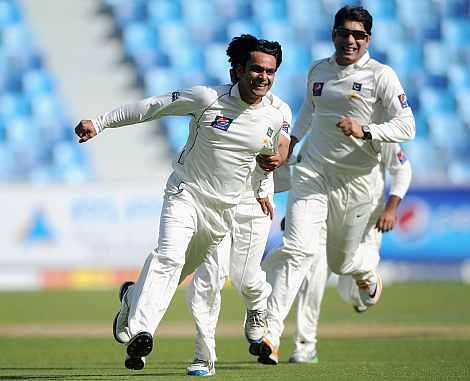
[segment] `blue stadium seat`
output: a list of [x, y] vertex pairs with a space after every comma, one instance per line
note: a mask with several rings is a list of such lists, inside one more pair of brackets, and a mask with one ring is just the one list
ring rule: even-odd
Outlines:
[[167, 68], [153, 68], [146, 73], [144, 79], [144, 87], [146, 96], [154, 96], [161, 95], [177, 90], [181, 88], [180, 75], [179, 73], [171, 69]]
[[225, 20], [242, 20], [251, 19], [253, 15], [251, 3], [252, 3], [252, 0], [213, 0], [212, 2], [215, 6], [219, 18]]
[[134, 0], [130, 1], [126, 0], [111, 1], [111, 7], [113, 15], [119, 29], [124, 29], [128, 24], [140, 21], [146, 19], [146, 0]]
[[225, 52], [227, 48], [227, 44], [218, 43], [214, 43], [207, 46], [204, 52], [205, 57], [205, 62], [204, 64], [206, 73], [212, 77], [216, 78], [220, 83], [228, 83], [230, 80], [229, 74], [230, 64], [226, 58]]
[[252, 4], [253, 12], [253, 16], [254, 20], [258, 22], [274, 20], [285, 20], [287, 16], [287, 9], [286, 5], [285, 0], [258, 0]]
[[179, 1], [167, 0], [150, 0], [147, 4], [147, 20], [152, 27], [156, 28], [163, 22], [177, 20], [181, 19], [181, 9]]
[[21, 20], [21, 16], [15, 1], [9, 0], [0, 0], [0, 31], [6, 26], [12, 24], [19, 23]]
[[470, 23], [468, 19], [460, 19], [456, 20], [452, 19], [444, 19], [442, 23], [443, 42], [450, 46], [457, 47], [457, 48], [466, 46], [470, 45]]
[[314, 27], [320, 23], [326, 25], [327, 28], [331, 29], [331, 20], [329, 19], [322, 2], [318, 1], [304, 0], [287, 0], [287, 10], [289, 21], [293, 27]]
[[174, 20], [161, 23], [157, 28], [158, 34], [158, 38], [157, 45], [165, 52], [172, 48], [176, 48], [180, 45], [184, 44], [186, 45], [191, 43], [191, 37], [189, 33], [186, 25], [182, 21], [178, 21]]
[[15, 118], [19, 116], [25, 116], [29, 115], [30, 111], [30, 107], [25, 97], [20, 93], [5, 93], [0, 95], [0, 114], [3, 119], [7, 121]]
[[470, 87], [466, 87], [468, 88], [463, 88], [458, 90], [455, 94], [457, 105], [457, 109], [460, 117], [470, 126], [470, 109], [469, 105], [470, 93]]
[[31, 70], [23, 74], [22, 81], [22, 87], [25, 94], [29, 99], [39, 95], [48, 94], [52, 93], [55, 89], [55, 85], [54, 81], [49, 73], [43, 69], [34, 69], [36, 70]]
[[428, 115], [433, 115], [437, 113], [453, 114], [456, 110], [456, 101], [453, 94], [451, 92], [444, 90], [443, 91], [435, 90], [431, 88], [425, 87], [420, 90], [420, 101], [421, 109]]
[[[197, 84], [216, 84], [228, 82], [229, 65], [225, 53], [228, 41], [233, 37], [245, 33], [281, 42], [284, 51], [283, 64], [278, 73], [273, 91], [289, 103], [295, 114], [304, 98], [306, 72], [312, 61], [331, 56], [333, 49], [331, 41], [331, 28], [335, 11], [345, 4], [365, 6], [374, 16], [373, 40], [370, 49], [371, 56], [391, 66], [398, 73], [416, 117], [417, 129], [417, 141], [408, 144], [413, 156], [413, 165], [425, 171], [415, 171], [416, 176], [449, 176], [443, 157], [454, 158], [446, 151], [452, 146], [456, 152], [466, 151], [450, 138], [446, 139], [444, 126], [454, 119], [470, 124], [470, 114], [468, 106], [470, 82], [470, 45], [469, 0], [413, 0], [408, 1], [386, 0], [262, 0], [255, 2], [248, 0], [139, 0], [132, 4], [126, 0], [106, 0], [120, 20], [145, 23], [143, 28], [154, 31], [151, 38], [143, 37], [145, 49], [137, 49], [133, 57], [139, 76], [143, 79], [147, 96], [161, 94]], [[0, 72], [0, 87], [14, 93], [21, 91], [21, 80], [24, 71], [20, 69], [15, 76], [2, 77]], [[187, 129], [172, 128], [168, 135], [171, 146], [177, 151], [186, 140]], [[185, 124], [178, 119], [166, 121], [168, 126]], [[459, 166], [468, 159], [458, 156]], [[138, 37], [132, 37], [128, 43], [136, 44]], [[0, 49], [0, 70], [4, 61]], [[438, 148], [433, 148], [436, 139], [440, 142]], [[20, 89], [16, 78], [20, 78]], [[0, 21], [2, 13], [0, 0]]]
[[470, 68], [466, 66], [460, 65], [453, 65], [449, 67], [448, 74], [450, 89], [457, 93], [462, 90], [470, 90]]
[[374, 21], [379, 19], [384, 20], [396, 20], [397, 14], [395, 0], [389, 0], [385, 1], [381, 0], [361, 0], [362, 6], [365, 8], [373, 15]]
[[212, 23], [218, 23], [219, 19], [216, 10], [212, 1], [208, 0], [181, 0], [183, 18], [185, 23], [191, 25], [191, 24]]
[[228, 21], [227, 30], [227, 35], [229, 40], [236, 36], [240, 36], [242, 34], [250, 34], [256, 36], [254, 37], [262, 38], [260, 31], [259, 25], [251, 21], [247, 20], [236, 20], [232, 21]]

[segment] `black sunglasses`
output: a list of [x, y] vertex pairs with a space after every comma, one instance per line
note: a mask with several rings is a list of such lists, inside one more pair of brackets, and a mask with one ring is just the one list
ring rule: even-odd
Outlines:
[[349, 35], [352, 35], [355, 40], [362, 40], [366, 39], [369, 35], [367, 32], [359, 30], [352, 30], [344, 28], [335, 28], [334, 31], [336, 35], [340, 37], [345, 39], [349, 37]]

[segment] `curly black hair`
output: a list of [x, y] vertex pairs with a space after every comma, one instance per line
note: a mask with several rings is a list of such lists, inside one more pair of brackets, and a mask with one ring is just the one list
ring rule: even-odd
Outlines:
[[276, 41], [268, 41], [263, 39], [259, 39], [249, 34], [242, 34], [241, 36], [233, 38], [229, 44], [226, 52], [233, 69], [239, 64], [244, 67], [250, 58], [250, 53], [254, 51], [258, 51], [272, 55], [276, 58], [276, 69], [278, 69], [282, 61], [282, 49], [280, 44]]

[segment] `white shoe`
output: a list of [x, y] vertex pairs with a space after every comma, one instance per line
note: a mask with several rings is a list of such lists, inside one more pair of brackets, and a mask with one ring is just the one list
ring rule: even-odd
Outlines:
[[366, 307], [371, 306], [377, 304], [380, 298], [382, 291], [383, 286], [382, 284], [382, 280], [378, 272], [375, 272], [373, 277], [363, 280], [357, 280], [356, 282], [359, 288], [359, 295], [362, 302]]
[[250, 344], [256, 343], [260, 343], [267, 332], [266, 331], [267, 324], [266, 321], [266, 310], [248, 310], [245, 316], [244, 329], [246, 338]]
[[116, 315], [113, 322], [113, 335], [115, 339], [118, 343], [125, 344], [129, 342], [130, 336], [128, 330], [129, 301], [127, 297], [129, 288], [134, 285], [134, 282], [129, 281], [122, 284], [120, 288], [119, 294], [119, 298], [121, 302], [121, 306], [120, 310]]
[[204, 360], [194, 359], [192, 363], [187, 368], [187, 375], [194, 376], [211, 376], [215, 374], [215, 367], [213, 362]]
[[291, 363], [305, 363], [316, 364], [320, 361], [318, 357], [315, 350], [309, 351], [303, 351], [297, 350], [289, 357], [288, 362]]

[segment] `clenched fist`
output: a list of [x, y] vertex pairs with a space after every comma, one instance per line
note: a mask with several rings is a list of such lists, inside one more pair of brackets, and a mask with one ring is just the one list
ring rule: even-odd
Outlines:
[[75, 133], [79, 138], [79, 143], [83, 143], [96, 136], [97, 134], [96, 130], [91, 120], [81, 120], [75, 128]]
[[360, 139], [364, 137], [364, 133], [361, 126], [357, 121], [350, 117], [343, 117], [337, 122], [336, 127], [342, 130], [343, 134], [347, 136], [352, 136]]

